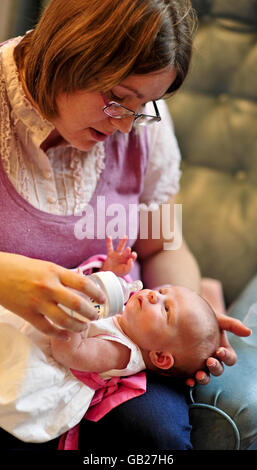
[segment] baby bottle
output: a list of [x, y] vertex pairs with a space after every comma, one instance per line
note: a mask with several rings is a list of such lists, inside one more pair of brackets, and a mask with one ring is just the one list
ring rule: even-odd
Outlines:
[[[105, 304], [100, 304], [90, 297], [90, 300], [96, 309], [98, 314], [98, 318], [103, 318], [114, 315], [123, 310], [124, 304], [129, 298], [131, 293], [141, 290], [143, 286], [142, 282], [139, 279], [130, 283], [125, 281], [123, 278], [116, 276], [112, 271], [102, 271], [89, 275], [89, 277], [104, 293], [106, 298]], [[89, 321], [84, 316], [62, 305], [61, 308], [63, 309], [72, 316], [84, 321]], [[88, 300], [88, 296], [76, 290], [75, 292]]]

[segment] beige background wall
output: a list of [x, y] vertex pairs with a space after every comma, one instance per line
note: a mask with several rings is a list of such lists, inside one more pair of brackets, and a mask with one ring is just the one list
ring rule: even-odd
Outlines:
[[[26, 0], [0, 0], [0, 42], [4, 41], [15, 35], [16, 24], [18, 12], [19, 11], [21, 15], [24, 10], [24, 5], [28, 6], [27, 7], [26, 12], [26, 17], [28, 14], [29, 6], [26, 5]], [[42, 7], [46, 6], [50, 0], [41, 0]], [[28, 0], [28, 5], [31, 4], [31, 0]]]
[[10, 37], [16, 17], [17, 8], [18, 2], [17, 0], [0, 0], [0, 41], [4, 41]]

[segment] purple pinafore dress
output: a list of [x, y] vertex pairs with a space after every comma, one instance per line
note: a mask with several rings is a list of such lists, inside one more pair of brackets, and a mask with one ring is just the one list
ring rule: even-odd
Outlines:
[[[120, 236], [125, 234], [129, 236], [128, 245], [132, 246], [137, 237], [138, 214], [136, 210], [143, 187], [143, 180], [148, 161], [148, 152], [146, 132], [144, 128], [139, 136], [134, 130], [128, 136], [118, 133], [113, 137], [107, 138], [105, 145], [105, 167], [102, 172], [94, 193], [89, 203], [80, 215], [61, 216], [47, 213], [34, 207], [18, 193], [7, 176], [0, 158], [0, 218], [1, 222], [0, 251], [24, 255], [28, 257], [50, 261], [67, 268], [74, 268], [87, 258], [98, 253], [106, 253], [106, 238], [108, 234], [108, 223], [114, 232], [116, 223]], [[131, 274], [132, 278], [139, 277], [139, 267], [136, 263]]]

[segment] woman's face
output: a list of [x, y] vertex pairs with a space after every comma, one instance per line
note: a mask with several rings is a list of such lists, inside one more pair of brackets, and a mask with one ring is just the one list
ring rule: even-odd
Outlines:
[[141, 106], [147, 102], [160, 99], [166, 92], [175, 79], [176, 75], [175, 69], [170, 67], [160, 71], [144, 75], [132, 75], [125, 79], [118, 85], [114, 86], [110, 92], [104, 95], [99, 92], [94, 92], [78, 91], [71, 94], [60, 93], [57, 99], [57, 104], [59, 113], [58, 117], [51, 119], [51, 121], [63, 138], [72, 145], [81, 150], [88, 151], [99, 141], [104, 141], [108, 136], [113, 134], [118, 130], [126, 133], [130, 131], [133, 124], [133, 118], [129, 117], [122, 119], [115, 119], [107, 116], [103, 111], [103, 107], [110, 101], [115, 101], [136, 112], [140, 110]]

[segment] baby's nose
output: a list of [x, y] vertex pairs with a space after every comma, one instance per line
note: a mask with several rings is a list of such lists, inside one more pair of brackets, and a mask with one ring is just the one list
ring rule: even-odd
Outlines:
[[155, 291], [150, 291], [148, 294], [148, 301], [153, 304], [157, 303], [158, 299], [157, 292]]

